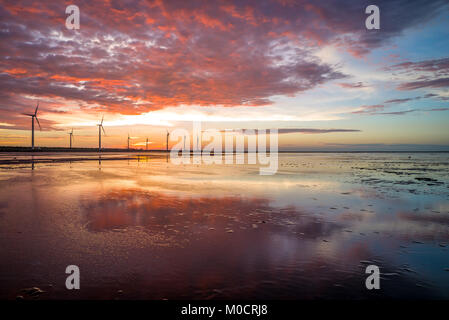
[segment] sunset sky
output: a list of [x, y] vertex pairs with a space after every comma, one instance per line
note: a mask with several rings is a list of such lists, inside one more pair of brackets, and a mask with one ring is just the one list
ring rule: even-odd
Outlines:
[[[38, 100], [41, 106], [38, 115], [43, 131], [36, 131], [36, 146], [68, 146], [69, 132], [74, 127], [76, 147], [96, 147], [98, 143], [98, 123], [104, 114], [104, 147], [126, 147], [128, 132], [135, 147], [142, 147], [148, 136], [152, 148], [161, 148], [165, 143], [165, 131], [180, 127], [191, 128], [193, 119], [203, 121], [203, 128], [280, 128], [279, 144], [280, 150], [449, 150], [449, 1], [370, 1], [289, 0], [221, 1], [113, 1], [0, 1], [0, 145], [30, 146], [31, 119], [20, 114], [33, 112]], [[74, 3], [81, 9], [80, 30], [67, 30], [65, 7]], [[365, 8], [373, 3], [381, 9], [380, 30], [367, 30]]]

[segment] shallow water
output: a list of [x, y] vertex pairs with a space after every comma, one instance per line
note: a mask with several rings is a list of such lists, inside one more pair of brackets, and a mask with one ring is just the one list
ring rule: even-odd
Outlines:
[[[0, 165], [0, 298], [10, 299], [22, 294], [27, 299], [182, 299], [226, 299], [230, 298], [289, 299], [337, 298], [341, 299], [402, 298], [449, 299], [449, 154], [357, 153], [299, 154], [279, 154], [279, 170], [275, 176], [259, 176], [259, 165], [174, 165], [161, 155], [120, 160]], [[381, 290], [367, 290], [365, 269], [368, 264], [378, 265], [381, 271]], [[73, 264], [79, 266], [81, 273], [81, 290], [67, 290], [65, 268]], [[46, 292], [33, 297], [22, 293], [21, 289], [37, 286]]]

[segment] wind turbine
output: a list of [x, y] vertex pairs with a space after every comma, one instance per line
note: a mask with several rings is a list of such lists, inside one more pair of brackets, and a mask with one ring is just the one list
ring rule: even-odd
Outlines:
[[146, 138], [146, 151], [148, 151], [148, 138]]
[[41, 127], [39, 121], [37, 117], [37, 113], [39, 105], [39, 103], [38, 101], [34, 114], [23, 113], [23, 115], [30, 116], [32, 119], [32, 150], [34, 150], [34, 120], [35, 118], [39, 126], [40, 131], [41, 129]]
[[72, 141], [74, 136], [73, 131], [73, 127], [71, 131], [72, 132], [67, 133], [70, 135], [70, 149], [72, 149]]
[[102, 129], [105, 136], [105, 131], [103, 125], [104, 116], [103, 116], [100, 124], [97, 124], [97, 125], [99, 128], [99, 152], [101, 152], [101, 131]]
[[130, 137], [128, 132], [127, 146], [129, 148], [127, 148], [129, 152], [130, 148]]
[[168, 153], [168, 143], [170, 134], [168, 130], [169, 129], [165, 129], [167, 130], [166, 139], [166, 150]]

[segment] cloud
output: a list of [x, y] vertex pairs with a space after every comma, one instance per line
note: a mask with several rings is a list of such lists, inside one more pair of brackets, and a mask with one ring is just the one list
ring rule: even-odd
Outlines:
[[449, 97], [445, 96], [438, 95], [438, 94], [429, 93], [424, 96], [424, 98], [434, 98], [438, 100], [447, 101], [449, 100]]
[[[405, 30], [426, 22], [447, 5], [447, 1], [437, 0], [430, 4], [426, 1], [377, 1], [382, 10], [382, 30], [367, 33], [363, 26], [366, 4], [347, 0], [339, 2], [320, 0], [295, 2], [263, 1], [208, 1], [202, 2], [180, 1], [77, 1], [81, 11], [81, 29], [77, 31], [65, 29], [65, 2], [40, 2], [25, 0], [21, 1], [2, 1], [0, 13], [0, 108], [21, 112], [26, 109], [26, 99], [57, 100], [66, 105], [92, 113], [105, 112], [134, 115], [175, 106], [243, 106], [260, 107], [272, 104], [274, 96], [293, 96], [329, 82], [346, 78], [338, 66], [318, 59], [315, 54], [323, 46], [330, 45], [344, 49], [358, 58], [386, 44]], [[362, 88], [363, 84], [340, 83], [344, 88]], [[20, 124], [17, 117], [13, 122]]]
[[398, 86], [398, 90], [412, 90], [422, 88], [444, 88], [449, 87], [449, 78], [439, 78], [441, 79], [424, 80], [418, 81], [414, 81], [403, 83]]
[[410, 113], [422, 111], [423, 112], [436, 112], [445, 111], [449, 110], [449, 108], [435, 108], [431, 109], [412, 109], [400, 111], [382, 112], [364, 112], [362, 113], [367, 113], [371, 115], [405, 115]]
[[279, 134], [297, 133], [314, 134], [331, 133], [344, 132], [361, 132], [361, 130], [353, 129], [322, 129], [302, 128], [281, 128], [277, 130]]
[[409, 81], [402, 83], [397, 86], [397, 90], [413, 90], [423, 88], [444, 88], [449, 87], [449, 58], [444, 58], [440, 59], [433, 59], [414, 62], [409, 61], [393, 65], [385, 69], [392, 71], [400, 73], [399, 74], [407, 76], [407, 78], [416, 78], [412, 81]]
[[394, 99], [388, 100], [383, 103], [388, 104], [397, 104], [421, 99], [421, 97], [416, 97], [412, 98], [408, 98], [398, 99]]
[[417, 111], [419, 111], [419, 109], [412, 109], [410, 110], [401, 111], [389, 112], [384, 112], [376, 113], [374, 114], [385, 115], [403, 115]]
[[[406, 102], [414, 100], [418, 100], [422, 98], [418, 96], [413, 98], [395, 99], [385, 101], [384, 104], [370, 105], [365, 105], [361, 106], [356, 110], [351, 112], [352, 114], [373, 115], [405, 115], [411, 113], [420, 111], [425, 112], [434, 112], [445, 111], [449, 110], [449, 108], [444, 107], [438, 108], [427, 109], [417, 108], [406, 110], [402, 110], [386, 112], [382, 112], [385, 108], [385, 104], [394, 104]], [[433, 97], [436, 95], [428, 94], [423, 97]]]
[[[304, 133], [302, 134], [314, 134], [335, 133], [356, 132], [361, 132], [361, 130], [355, 129], [325, 129], [305, 128], [277, 128], [278, 134]], [[259, 129], [244, 129], [236, 130], [232, 129], [230, 130], [221, 130], [222, 133], [229, 132], [240, 132], [240, 130], [246, 131], [247, 130], [253, 130], [256, 134], [260, 131], [256, 131]], [[273, 129], [266, 129], [267, 134], [270, 130], [275, 130]]]
[[333, 147], [337, 150], [342, 150], [373, 151], [394, 151], [392, 152], [419, 151], [423, 152], [426, 151], [449, 151], [449, 145], [427, 144], [397, 144], [375, 143], [352, 144], [340, 143], [326, 143], [325, 145], [328, 147]]
[[363, 88], [368, 87], [362, 82], [358, 82], [356, 83], [340, 83], [336, 84], [343, 88], [352, 89]]
[[416, 62], [411, 62], [409, 61], [393, 65], [393, 66], [389, 67], [390, 70], [398, 70], [410, 73], [415, 72], [434, 72], [442, 74], [447, 74], [449, 71], [449, 58], [444, 58], [440, 59], [435, 59], [427, 60]]
[[357, 110], [352, 112], [354, 114], [372, 114], [378, 111], [383, 110], [385, 106], [381, 104], [377, 104], [379, 105], [364, 105], [358, 108], [360, 109]]
[[153, 144], [153, 142], [149, 141], [148, 142], [144, 141], [145, 142], [139, 142], [130, 144], [133, 146], [144, 146], [144, 147], [148, 145], [146, 144]]
[[[239, 2], [222, 4], [209, 2], [200, 6], [179, 1], [161, 2], [147, 2], [131, 1], [125, 4], [100, 0], [95, 6], [86, 1], [78, 3], [83, 17], [80, 32], [66, 30], [64, 26], [64, 4], [39, 4], [25, 1], [19, 5], [14, 2], [7, 2], [1, 13], [2, 58], [1, 62], [0, 87], [5, 96], [28, 95], [53, 98], [58, 97], [71, 101], [78, 101], [81, 108], [125, 114], [138, 114], [171, 106], [185, 105], [262, 106], [272, 104], [270, 97], [277, 95], [291, 96], [332, 80], [346, 77], [335, 66], [327, 64], [312, 56], [305, 45], [298, 45], [297, 41], [301, 36], [298, 23], [285, 7], [278, 12], [265, 12], [263, 6], [250, 2], [243, 4]], [[297, 39], [289, 39], [287, 34], [299, 32]], [[272, 3], [267, 4], [275, 9], [278, 5]], [[292, 51], [287, 58], [283, 52]]]
[[422, 99], [434, 98], [439, 100], [443, 100], [444, 101], [449, 99], [448, 97], [441, 96], [437, 94], [430, 93], [422, 96], [413, 97], [409, 98], [400, 98], [388, 100], [383, 103], [386, 104], [398, 104], [406, 102], [419, 100]]

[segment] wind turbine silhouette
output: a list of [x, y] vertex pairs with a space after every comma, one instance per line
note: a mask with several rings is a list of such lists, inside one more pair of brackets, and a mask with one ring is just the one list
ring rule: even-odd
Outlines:
[[99, 128], [99, 152], [101, 152], [101, 130], [103, 130], [104, 135], [106, 135], [105, 132], [103, 125], [104, 116], [103, 116], [100, 124], [97, 124], [97, 125]]
[[32, 150], [34, 150], [34, 120], [35, 118], [39, 126], [40, 131], [41, 129], [41, 127], [39, 121], [37, 117], [37, 113], [39, 105], [39, 103], [38, 101], [34, 114], [23, 113], [23, 115], [30, 116], [32, 119]]
[[67, 133], [70, 135], [70, 149], [72, 149], [72, 141], [74, 136], [73, 131], [73, 127], [71, 131], [72, 132]]
[[128, 152], [130, 149], [130, 137], [128, 132], [127, 146]]
[[148, 151], [148, 138], [146, 138], [146, 151]]
[[165, 129], [167, 130], [166, 139], [166, 150], [168, 153], [168, 143], [170, 134], [168, 130], [169, 129]]

